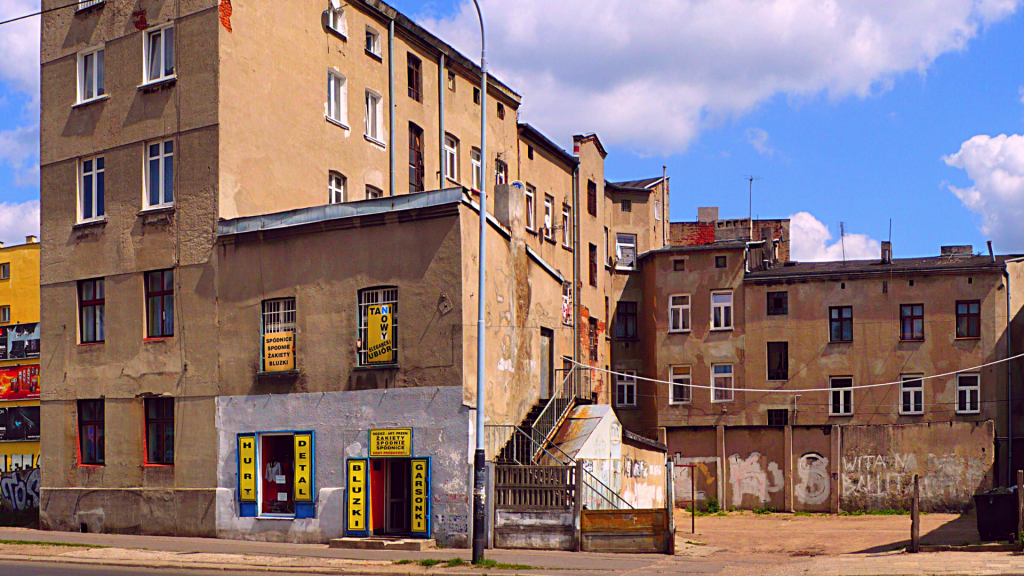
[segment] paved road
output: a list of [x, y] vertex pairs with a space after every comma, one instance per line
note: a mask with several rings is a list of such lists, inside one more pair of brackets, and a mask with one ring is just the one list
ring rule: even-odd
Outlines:
[[245, 574], [264, 576], [272, 575], [277, 576], [301, 576], [301, 573], [289, 572], [268, 572], [264, 571], [248, 573], [235, 571], [227, 572], [221, 570], [165, 569], [123, 568], [108, 566], [88, 566], [58, 563], [24, 562], [18, 562], [0, 559], [0, 574], [7, 576], [226, 576], [241, 576]]

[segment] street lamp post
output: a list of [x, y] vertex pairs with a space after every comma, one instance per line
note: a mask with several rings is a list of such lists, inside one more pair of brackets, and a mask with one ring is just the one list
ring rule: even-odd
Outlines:
[[473, 0], [479, 18], [481, 38], [481, 127], [481, 152], [479, 181], [480, 205], [479, 215], [480, 219], [478, 288], [477, 294], [478, 302], [477, 342], [476, 447], [474, 458], [473, 523], [472, 563], [478, 565], [484, 558], [484, 550], [486, 538], [486, 519], [485, 512], [486, 490], [486, 477], [484, 435], [485, 425], [485, 332], [486, 220], [487, 214], [486, 175], [487, 158], [486, 135], [487, 85], [487, 69], [484, 24], [478, 0]]

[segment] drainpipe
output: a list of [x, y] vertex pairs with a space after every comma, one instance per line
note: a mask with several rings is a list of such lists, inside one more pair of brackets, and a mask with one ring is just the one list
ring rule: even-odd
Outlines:
[[445, 55], [442, 51], [439, 58], [438, 69], [438, 87], [439, 109], [439, 141], [440, 163], [440, 178], [439, 189], [444, 189], [446, 185], [446, 169], [445, 146], [446, 141], [445, 118], [445, 98], [446, 82]]
[[[1007, 468], [1008, 486], [1015, 485], [1014, 473], [1012, 464], [1013, 438], [1012, 365], [1012, 361], [1006, 361], [1007, 394]], [[1011, 323], [1011, 295], [1009, 270], [1004, 262], [1002, 273], [1005, 279], [1006, 301], [1006, 358], [1013, 357]]]
[[395, 177], [396, 173], [395, 164], [395, 119], [396, 111], [394, 79], [394, 19], [389, 21], [388, 40], [389, 72], [389, 108], [390, 112], [389, 127], [389, 131], [390, 191], [390, 195], [395, 197]]
[[[572, 202], [573, 218], [573, 283], [571, 292], [573, 303], [573, 335], [574, 339], [573, 354], [574, 366], [578, 366], [580, 361], [579, 321], [580, 315], [579, 303], [580, 299], [579, 280], [579, 261], [580, 257], [579, 234], [579, 164], [578, 159], [573, 171], [572, 190], [573, 198]], [[579, 374], [577, 373], [576, 382], [579, 383]], [[577, 394], [581, 387], [577, 386]]]
[[668, 217], [666, 213], [667, 185], [668, 187], [667, 174], [667, 166], [663, 165], [662, 191], [661, 214], [663, 247], [667, 245]]

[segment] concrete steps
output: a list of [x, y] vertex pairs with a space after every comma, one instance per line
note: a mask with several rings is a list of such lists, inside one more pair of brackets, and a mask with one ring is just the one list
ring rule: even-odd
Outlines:
[[436, 548], [436, 542], [432, 539], [411, 539], [378, 537], [352, 538], [335, 538], [329, 541], [329, 548], [364, 550], [388, 550], [411, 551], [423, 551]]

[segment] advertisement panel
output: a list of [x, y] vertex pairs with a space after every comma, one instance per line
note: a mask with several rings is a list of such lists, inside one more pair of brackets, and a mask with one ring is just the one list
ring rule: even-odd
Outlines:
[[0, 408], [0, 441], [35, 441], [40, 439], [40, 406], [23, 406], [21, 407], [12, 407]]
[[243, 436], [239, 435], [238, 440], [239, 470], [239, 500], [242, 502], [257, 502], [256, 478], [256, 441], [255, 436], [251, 435]]
[[289, 331], [287, 332], [268, 333], [264, 335], [264, 370], [267, 372], [273, 372], [290, 371], [295, 369], [294, 346], [295, 337], [294, 332]]
[[352, 459], [347, 461], [347, 521], [346, 525], [348, 533], [365, 533], [367, 529], [367, 517], [369, 508], [368, 477], [368, 461], [364, 459]]
[[31, 366], [17, 366], [0, 368], [0, 401], [31, 399], [36, 399], [40, 397], [39, 378], [40, 369], [38, 365]]
[[429, 531], [429, 459], [412, 459], [411, 463], [412, 481], [412, 500], [411, 533], [427, 535]]
[[410, 457], [412, 452], [412, 428], [395, 428], [393, 429], [370, 429], [369, 434], [369, 457]]
[[38, 358], [40, 354], [40, 335], [39, 322], [0, 327], [0, 361], [33, 358]]
[[294, 439], [295, 469], [294, 482], [294, 501], [299, 502], [309, 502], [313, 501], [312, 492], [313, 467], [312, 444], [312, 434], [295, 434]]
[[390, 364], [395, 362], [394, 355], [392, 322], [391, 305], [385, 304], [383, 305], [369, 305], [368, 310], [368, 327], [367, 332], [368, 344], [366, 357], [369, 364]]

